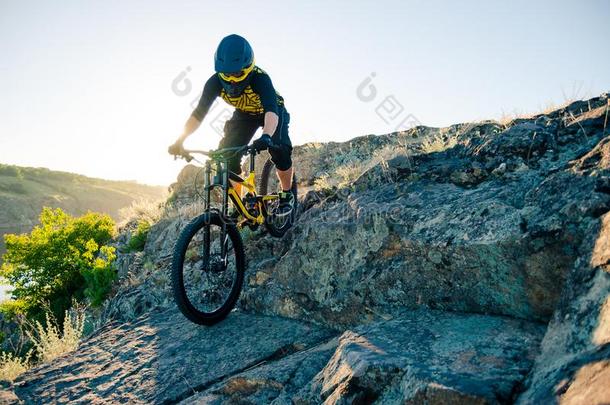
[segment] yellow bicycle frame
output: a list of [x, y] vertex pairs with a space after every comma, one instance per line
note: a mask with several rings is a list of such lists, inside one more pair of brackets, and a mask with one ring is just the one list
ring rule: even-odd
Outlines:
[[[256, 218], [250, 214], [244, 205], [241, 197], [233, 187], [230, 187], [228, 191], [231, 200], [233, 204], [240, 213], [245, 218], [250, 222], [258, 224], [263, 224], [265, 220], [262, 203], [271, 200], [279, 198], [278, 195], [269, 195], [259, 196], [257, 203], [258, 207], [258, 215]], [[249, 175], [240, 183], [242, 188], [246, 188], [246, 193], [250, 193], [256, 196], [256, 184], [255, 173], [254, 171], [250, 171]]]

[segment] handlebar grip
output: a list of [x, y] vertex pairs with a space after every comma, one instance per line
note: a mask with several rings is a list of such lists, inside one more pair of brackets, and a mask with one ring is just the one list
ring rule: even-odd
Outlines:
[[186, 153], [183, 153], [179, 154], [173, 154], [174, 160], [177, 160], [179, 157], [184, 159], [188, 162], [187, 163], [193, 160], [193, 157], [190, 155]]

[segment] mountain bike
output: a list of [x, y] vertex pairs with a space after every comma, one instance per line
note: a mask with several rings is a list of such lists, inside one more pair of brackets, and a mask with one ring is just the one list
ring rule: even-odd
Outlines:
[[[272, 236], [282, 237], [296, 220], [297, 202], [297, 185], [294, 175], [291, 189], [294, 205], [289, 214], [279, 210], [279, 193], [267, 193], [274, 168], [272, 160], [267, 160], [262, 170], [258, 194], [256, 189], [255, 157], [258, 152], [254, 147], [246, 145], [209, 151], [187, 150], [180, 156], [188, 161], [194, 160], [203, 165], [203, 213], [192, 220], [181, 232], [174, 248], [171, 277], [175, 302], [182, 313], [193, 322], [205, 325], [212, 325], [224, 319], [235, 306], [242, 288], [246, 263], [243, 242], [239, 230], [246, 226], [254, 230], [263, 224]], [[249, 154], [249, 175], [244, 179], [229, 169], [228, 160], [236, 156], [241, 157]], [[204, 163], [196, 159], [194, 153], [209, 157]], [[243, 196], [231, 184], [230, 180], [240, 184]], [[217, 202], [213, 207], [212, 194], [214, 190]], [[229, 201], [235, 210], [229, 215]]]

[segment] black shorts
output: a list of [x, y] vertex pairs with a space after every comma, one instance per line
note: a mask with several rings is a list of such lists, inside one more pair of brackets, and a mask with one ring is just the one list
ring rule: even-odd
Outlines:
[[[219, 148], [240, 146], [248, 144], [254, 135], [258, 128], [264, 126], [264, 115], [251, 115], [236, 110], [228, 121], [226, 121], [224, 128], [224, 136], [219, 144]], [[289, 113], [282, 107], [280, 107], [278, 113], [279, 120], [277, 128], [272, 137], [274, 143], [281, 146], [280, 148], [269, 151], [271, 158], [278, 170], [287, 170], [291, 168], [292, 164], [291, 158], [292, 146], [288, 133], [288, 129], [290, 118]], [[240, 160], [237, 156], [236, 158], [229, 161], [229, 169], [237, 174], [241, 173]]]

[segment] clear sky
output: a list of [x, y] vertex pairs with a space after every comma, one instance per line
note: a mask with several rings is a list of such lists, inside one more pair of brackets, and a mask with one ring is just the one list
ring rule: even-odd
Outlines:
[[[437, 126], [543, 109], [549, 104], [560, 104], [569, 98], [586, 98], [610, 90], [610, 1], [333, 1], [260, 1], [256, 2], [68, 0], [57, 1], [0, 0], [0, 163], [45, 167], [112, 179], [132, 179], [151, 184], [170, 184], [183, 164], [172, 160], [165, 150], [179, 134], [205, 81], [213, 71], [213, 54], [220, 39], [229, 33], [240, 33], [252, 43], [258, 65], [270, 73], [291, 114], [291, 135], [294, 145], [312, 141], [340, 141], [370, 133], [381, 134], [415, 122]], [[187, 143], [188, 147], [213, 148], [221, 137], [214, 128], [227, 111], [220, 103]]]

